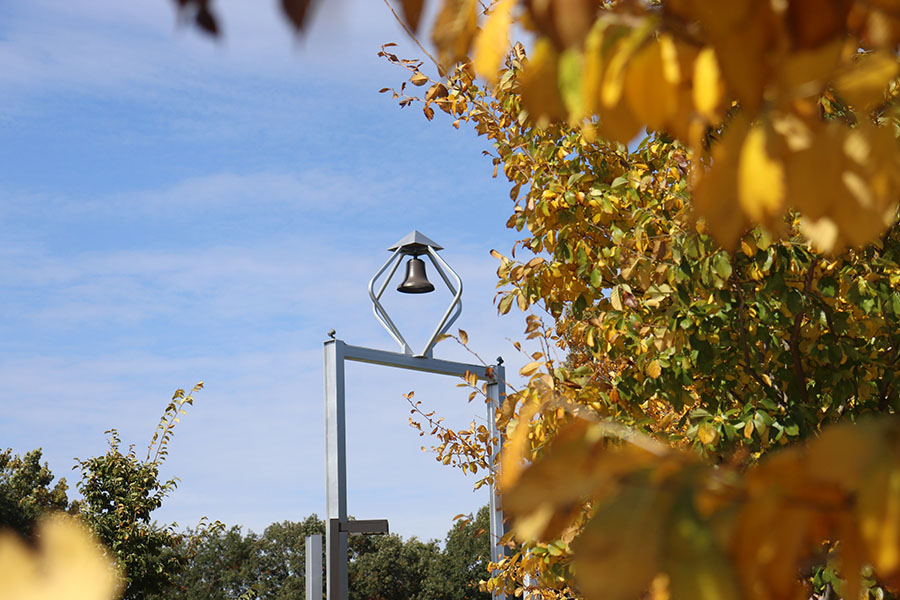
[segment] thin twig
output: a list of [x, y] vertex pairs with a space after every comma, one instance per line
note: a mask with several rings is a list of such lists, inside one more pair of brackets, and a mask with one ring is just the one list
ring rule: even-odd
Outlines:
[[385, 5], [387, 6], [397, 21], [408, 35], [425, 55], [434, 63], [441, 77], [445, 77], [445, 72], [440, 64], [424, 47], [420, 42], [415, 34], [409, 28], [403, 19], [398, 14], [394, 8], [388, 0], [384, 0]]

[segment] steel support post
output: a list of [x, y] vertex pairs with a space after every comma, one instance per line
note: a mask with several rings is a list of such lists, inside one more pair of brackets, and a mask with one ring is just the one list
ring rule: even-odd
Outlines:
[[[490, 433], [493, 440], [492, 457], [498, 457], [502, 444], [501, 437], [496, 428], [495, 416], [504, 401], [505, 368], [501, 365], [490, 367], [372, 349], [349, 345], [341, 340], [332, 339], [324, 343], [325, 367], [326, 476], [327, 491], [326, 580], [327, 600], [348, 600], [347, 560], [347, 526], [345, 416], [345, 361], [353, 361], [457, 377], [462, 377], [468, 371], [487, 383], [487, 417]], [[496, 562], [502, 558], [504, 549], [496, 544], [505, 533], [502, 508], [496, 486], [491, 484], [489, 505], [492, 546], [491, 557]], [[505, 600], [505, 594], [494, 593], [493, 600]]]
[[[326, 482], [326, 523], [343, 522], [347, 521], [346, 472], [345, 366], [344, 355], [345, 343], [340, 340], [331, 340], [324, 343], [325, 368]], [[328, 526], [326, 534], [326, 596], [328, 600], [348, 600], [348, 559], [347, 534], [340, 532], [338, 528]]]
[[[496, 425], [496, 415], [505, 400], [505, 368], [501, 365], [495, 365], [493, 369], [493, 378], [487, 382], [488, 404], [488, 425], [490, 436], [492, 441], [491, 456], [494, 466], [494, 472], [499, 474], [499, 456], [502, 445], [502, 439]], [[491, 553], [491, 562], [498, 562], [505, 555], [505, 548], [499, 545], [500, 540], [506, 533], [502, 507], [495, 480], [490, 487], [489, 511], [490, 515]], [[505, 600], [506, 596], [501, 592], [493, 592], [493, 600]]]
[[305, 600], [322, 600], [322, 536], [318, 534], [306, 536], [305, 541]]

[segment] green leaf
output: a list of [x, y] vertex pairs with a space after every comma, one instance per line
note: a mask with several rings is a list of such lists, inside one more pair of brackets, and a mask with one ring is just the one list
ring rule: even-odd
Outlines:
[[620, 176], [615, 178], [611, 184], [611, 189], [617, 189], [622, 187], [626, 185], [628, 181], [626, 177]]
[[732, 267], [728, 255], [720, 252], [721, 253], [716, 254], [713, 260], [713, 268], [718, 275], [724, 280], [728, 280], [732, 273]]

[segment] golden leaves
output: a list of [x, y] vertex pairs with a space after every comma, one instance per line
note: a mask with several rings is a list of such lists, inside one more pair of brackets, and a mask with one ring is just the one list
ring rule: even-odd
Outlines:
[[476, 73], [495, 85], [499, 79], [498, 72], [509, 47], [508, 31], [512, 23], [512, 12], [517, 0], [499, 0], [494, 6], [492, 11], [489, 15], [483, 29], [476, 39], [475, 44], [473, 64]]
[[677, 109], [677, 91], [680, 75], [674, 43], [670, 36], [664, 35], [653, 43], [649, 43], [636, 52], [631, 59], [623, 82], [625, 95], [632, 112], [652, 129], [663, 129]]
[[745, 137], [741, 148], [738, 165], [738, 198], [745, 214], [753, 221], [759, 223], [770, 223], [774, 217], [782, 213], [785, 194], [785, 170], [777, 144], [771, 131], [763, 124], [755, 124], [749, 131]]
[[477, 29], [477, 0], [445, 0], [435, 20], [432, 33], [432, 40], [438, 50], [438, 57], [441, 63], [445, 68], [466, 58]]
[[882, 573], [888, 576], [895, 574], [900, 570], [900, 465], [886, 461], [874, 468], [860, 494], [858, 508], [861, 523], [862, 537], [873, 558], [873, 565], [878, 573]]
[[[587, 598], [607, 598], [611, 600], [630, 600], [639, 598], [659, 571], [662, 540], [661, 532], [665, 530], [666, 504], [671, 501], [663, 495], [655, 494], [649, 485], [642, 487], [635, 485], [628, 488], [600, 508], [596, 517], [592, 519], [573, 545], [574, 563], [579, 586]], [[692, 596], [675, 596], [688, 598]]]
[[846, 67], [844, 71], [835, 78], [834, 85], [840, 95], [853, 109], [865, 111], [882, 102], [888, 83], [898, 75], [898, 65], [897, 58], [894, 53], [882, 50], [868, 55], [862, 55], [854, 65]]
[[693, 102], [699, 114], [710, 121], [716, 121], [719, 117], [718, 112], [724, 93], [724, 86], [715, 52], [711, 47], [706, 47], [700, 51], [694, 64]]
[[711, 423], [703, 423], [698, 428], [697, 436], [701, 443], [706, 444], [715, 444], [720, 438], [717, 428]]
[[601, 4], [601, 0], [558, 0], [552, 1], [539, 0], [526, 3], [531, 23], [544, 35], [551, 40], [558, 48], [563, 49], [580, 44], [587, 34]]
[[0, 597], [19, 600], [111, 600], [118, 597], [121, 581], [113, 565], [104, 554], [99, 544], [85, 527], [73, 517], [61, 514], [44, 518], [38, 525], [37, 539], [39, 544], [37, 550], [30, 549], [11, 531], [0, 531]]
[[704, 218], [714, 236], [726, 247], [733, 247], [749, 224], [738, 208], [737, 193], [737, 174], [740, 154], [744, 139], [749, 128], [747, 121], [739, 116], [730, 122], [719, 143], [712, 148], [712, 165], [708, 172], [698, 176], [699, 181], [695, 184], [694, 197], [694, 208], [697, 215]]
[[900, 422], [894, 419], [833, 426], [808, 443], [778, 452], [744, 474], [742, 467], [700, 465], [690, 452], [650, 450], [645, 437], [616, 433], [599, 423], [571, 422], [504, 494], [519, 539], [550, 539], [563, 534], [590, 499], [593, 517], [572, 544], [577, 579], [586, 598], [639, 598], [662, 573], [673, 598], [789, 600], [809, 596], [797, 573], [825, 541], [839, 542], [841, 572], [847, 578], [844, 597], [857, 597], [860, 568], [870, 563], [881, 581], [898, 582], [900, 573]]
[[851, 131], [835, 123], [823, 127], [811, 140], [809, 147], [787, 155], [788, 188], [792, 202], [805, 214], [801, 227], [805, 235], [820, 249], [828, 251], [846, 244], [858, 245], [870, 241], [895, 219], [900, 181], [897, 170], [900, 164], [892, 134], [887, 129], [864, 123]]
[[[481, 32], [477, 34], [474, 0], [443, 0], [434, 38], [444, 63], [462, 59], [474, 39], [474, 71], [492, 83], [498, 83], [498, 70], [507, 51], [509, 34], [519, 24], [539, 33], [521, 72], [515, 71], [522, 100], [532, 122], [541, 127], [560, 120], [584, 127], [585, 139], [604, 138], [628, 144], [645, 129], [665, 131], [679, 138], [693, 153], [698, 212], [710, 233], [731, 248], [748, 226], [762, 224], [777, 232], [787, 210], [798, 209], [803, 215], [803, 231], [822, 250], [872, 241], [892, 219], [894, 178], [881, 171], [876, 175], [862, 162], [833, 171], [810, 168], [815, 154], [824, 149], [833, 163], [834, 128], [869, 120], [863, 115], [890, 100], [889, 85], [900, 74], [895, 47], [900, 37], [900, 22], [887, 7], [846, 0], [731, 1], [671, 0], [663, 3], [663, 16], [626, 5], [610, 11], [594, 0], [494, 1], [488, 9]], [[800, 123], [806, 132], [803, 140], [778, 128], [788, 122]], [[884, 147], [883, 162], [893, 164], [900, 149]], [[662, 25], [668, 18], [683, 21], [684, 29]]]
[[562, 119], [567, 115], [556, 84], [557, 78], [558, 55], [552, 44], [547, 40], [538, 40], [525, 68], [520, 78], [520, 87], [523, 103], [526, 109], [539, 124]]

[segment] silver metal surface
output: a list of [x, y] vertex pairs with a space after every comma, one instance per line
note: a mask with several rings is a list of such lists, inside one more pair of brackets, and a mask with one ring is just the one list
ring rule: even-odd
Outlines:
[[484, 365], [462, 363], [433, 358], [415, 357], [405, 354], [350, 345], [338, 340], [342, 345], [343, 358], [349, 361], [360, 362], [431, 373], [461, 377], [467, 372], [474, 373], [479, 379], [488, 381], [492, 378], [485, 373], [487, 369]]
[[[454, 323], [461, 313], [462, 307], [461, 299], [463, 289], [461, 280], [456, 272], [439, 256], [435, 250], [430, 247], [427, 250], [429, 256], [434, 264], [436, 269], [454, 296], [451, 302], [429, 340], [420, 354], [420, 356], [430, 356], [430, 353], [439, 336], [449, 330], [449, 327]], [[456, 288], [452, 285], [444, 271], [445, 268], [453, 277], [456, 283]], [[456, 312], [451, 316], [455, 308]]]
[[[325, 379], [324, 383], [325, 395], [326, 481], [326, 522], [332, 519], [347, 521], [346, 477], [345, 386], [344, 368], [345, 364], [343, 351], [345, 344], [341, 340], [332, 339], [324, 343]], [[347, 534], [336, 534], [329, 528], [326, 535], [326, 576], [327, 596], [328, 600], [346, 600], [347, 580]]]
[[316, 534], [305, 537], [305, 600], [319, 600], [323, 597], [322, 594], [322, 535]]
[[[488, 401], [488, 430], [492, 441], [491, 452], [491, 458], [495, 474], [499, 473], [499, 457], [502, 445], [502, 439], [496, 425], [496, 415], [505, 400], [505, 368], [499, 364], [493, 367], [494, 377], [487, 385]], [[506, 531], [500, 495], [497, 489], [496, 482], [492, 482], [490, 488], [489, 515], [491, 542], [491, 562], [499, 562], [505, 555], [506, 548], [498, 544]], [[501, 592], [496, 592], [492, 595], [494, 600], [505, 600], [506, 596]]]
[[[413, 351], [379, 301], [386, 288], [402, 261], [402, 249], [397, 248], [392, 255], [376, 273], [370, 281], [368, 287], [369, 296], [373, 304], [373, 312], [376, 319], [382, 326], [401, 347], [404, 353], [412, 355]], [[374, 290], [375, 284], [377, 280], [393, 262], [393, 266], [376, 294]]]
[[[344, 381], [346, 360], [451, 376], [462, 377], [468, 372], [487, 383], [487, 418], [491, 435], [494, 440], [491, 451], [496, 469], [502, 439], [496, 429], [495, 414], [505, 399], [505, 368], [500, 364], [489, 367], [425, 357], [415, 357], [405, 353], [392, 352], [349, 345], [341, 340], [333, 339], [325, 342], [326, 473], [328, 534], [326, 538], [327, 574], [327, 600], [347, 600], [347, 532], [367, 528], [378, 529], [382, 522], [386, 534], [387, 520], [348, 521], [346, 496], [345, 392]], [[505, 533], [500, 497], [492, 482], [489, 501], [492, 548], [491, 557], [495, 562], [502, 558], [504, 549], [496, 544]], [[493, 600], [505, 600], [505, 594], [495, 592]], [[370, 534], [382, 531], [365, 531]]]
[[429, 247], [439, 251], [444, 248], [417, 230], [413, 231], [387, 249], [390, 251], [401, 249], [412, 250], [418, 250], [418, 247]]

